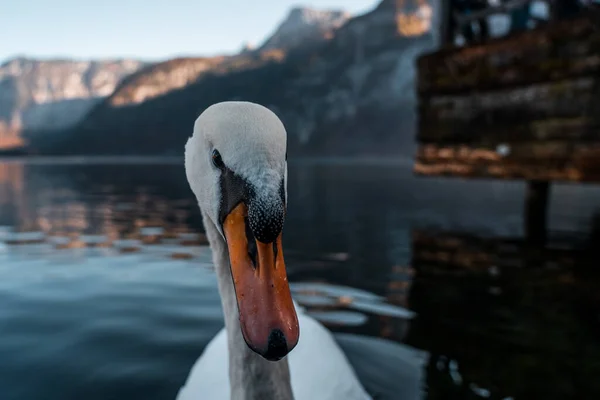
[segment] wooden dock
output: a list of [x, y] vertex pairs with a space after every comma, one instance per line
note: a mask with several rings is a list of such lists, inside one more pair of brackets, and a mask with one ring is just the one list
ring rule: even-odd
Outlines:
[[574, 19], [555, 21], [536, 29], [463, 47], [445, 46], [438, 51], [421, 56], [418, 60], [418, 148], [413, 171], [419, 175], [477, 178], [520, 179], [529, 181], [529, 188], [525, 226], [528, 236], [544, 241], [546, 212], [549, 183], [553, 181], [600, 182], [600, 11], [590, 10]]

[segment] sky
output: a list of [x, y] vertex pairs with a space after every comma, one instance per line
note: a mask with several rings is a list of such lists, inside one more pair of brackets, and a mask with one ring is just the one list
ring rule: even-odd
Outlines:
[[374, 8], [379, 0], [282, 0], [82, 0], [0, 0], [0, 63], [15, 56], [46, 58], [61, 57], [82, 59], [115, 58], [135, 58], [152, 61], [187, 55], [209, 55], [237, 52], [245, 42], [257, 45], [272, 32], [292, 7], [300, 5], [320, 9], [343, 9], [353, 14], [359, 14]]

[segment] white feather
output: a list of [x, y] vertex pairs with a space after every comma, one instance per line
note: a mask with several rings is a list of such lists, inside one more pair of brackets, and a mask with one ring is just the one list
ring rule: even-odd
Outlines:
[[[359, 382], [347, 359], [330, 332], [314, 319], [308, 316], [296, 306], [298, 314], [301, 332], [301, 338], [295, 349], [287, 356], [290, 366], [292, 391], [296, 400], [364, 400], [371, 399]], [[222, 329], [211, 341], [193, 367], [185, 384], [178, 394], [177, 400], [194, 400], [199, 399], [230, 400], [230, 385], [228, 371], [227, 343], [226, 330]]]

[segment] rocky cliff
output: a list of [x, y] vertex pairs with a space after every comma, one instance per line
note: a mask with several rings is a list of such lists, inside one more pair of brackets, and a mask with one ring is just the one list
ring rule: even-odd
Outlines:
[[334, 31], [344, 24], [350, 17], [349, 13], [339, 10], [316, 10], [308, 8], [296, 7], [290, 11], [288, 15], [280, 24], [273, 33], [263, 44], [259, 50], [266, 50], [281, 49], [286, 50], [304, 45], [311, 44], [331, 37]]
[[[262, 103], [274, 110], [288, 127], [290, 152], [309, 154], [355, 154], [408, 153], [412, 151], [414, 116], [414, 61], [416, 56], [433, 45], [434, 41], [430, 32], [432, 9], [425, 0], [384, 0], [369, 13], [350, 19], [331, 31], [331, 35], [310, 45], [280, 49], [269, 39], [258, 51], [248, 51], [216, 61], [198, 61], [196, 67], [186, 66], [186, 74], [179, 74], [177, 86], [158, 65], [147, 69], [126, 80], [112, 96], [97, 106], [70, 133], [72, 140], [47, 150], [63, 153], [139, 154], [180, 154], [197, 115], [211, 104], [219, 101], [240, 99]], [[213, 63], [210, 68], [205, 68], [205, 62]], [[147, 82], [163, 82], [156, 86]], [[157, 74], [162, 74], [162, 81], [157, 79]]]
[[215, 57], [213, 58], [179, 58], [151, 65], [133, 74], [125, 79], [114, 91], [107, 99], [106, 103], [110, 106], [122, 106], [138, 104], [185, 86], [196, 81], [201, 75], [215, 66], [222, 61], [224, 57]]
[[278, 109], [287, 124], [297, 148], [326, 153], [349, 152], [355, 154], [391, 152], [409, 154], [412, 150], [415, 99], [415, 73], [414, 63], [417, 56], [434, 45], [434, 38], [430, 32], [432, 13], [429, 3], [421, 0], [383, 0], [373, 11], [350, 20], [337, 31], [333, 39], [319, 52], [313, 55], [300, 76], [286, 84], [286, 107]]
[[17, 58], [0, 65], [0, 149], [18, 146], [24, 144], [23, 131], [50, 130], [64, 128], [75, 123], [102, 98], [111, 94], [122, 79], [145, 65], [141, 62], [133, 60], [95, 61], [49, 60], [44, 61], [24, 58]]

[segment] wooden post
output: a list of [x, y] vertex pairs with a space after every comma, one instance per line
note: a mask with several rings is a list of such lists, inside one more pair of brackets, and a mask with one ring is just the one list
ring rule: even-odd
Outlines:
[[453, 12], [451, 9], [451, 0], [440, 0], [440, 31], [439, 38], [440, 36], [440, 41], [439, 46], [444, 47], [449, 44], [454, 44], [454, 33]]
[[525, 239], [530, 244], [544, 246], [547, 239], [547, 215], [549, 192], [550, 185], [548, 181], [528, 181], [526, 194], [524, 216]]

